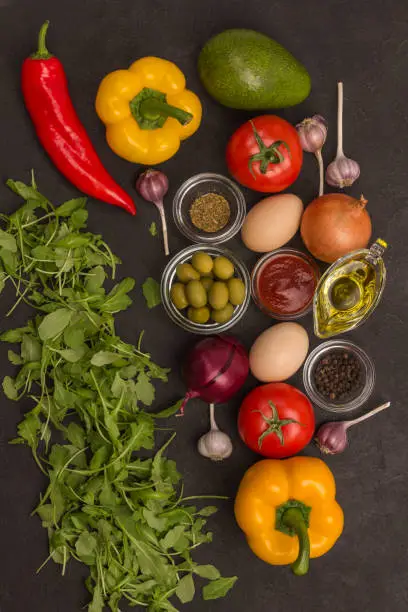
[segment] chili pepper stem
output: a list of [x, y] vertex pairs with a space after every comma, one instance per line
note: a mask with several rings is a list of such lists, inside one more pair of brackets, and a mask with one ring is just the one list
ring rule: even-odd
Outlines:
[[302, 513], [299, 508], [290, 508], [283, 513], [282, 522], [285, 526], [293, 530], [298, 538], [299, 542], [299, 553], [297, 558], [292, 565], [292, 570], [295, 575], [300, 576], [304, 575], [308, 572], [310, 555], [310, 543], [308, 533], [308, 529]]
[[46, 44], [46, 37], [48, 29], [50, 23], [48, 19], [43, 24], [40, 29], [38, 37], [38, 46], [37, 50], [31, 57], [35, 59], [47, 59], [52, 57], [51, 53], [48, 50]]
[[337, 149], [336, 158], [342, 157], [344, 156], [343, 147], [343, 82], [338, 82], [337, 86], [338, 88], [338, 103], [337, 124], [338, 138], [337, 145]]
[[152, 97], [141, 102], [140, 107], [140, 113], [147, 118], [154, 119], [159, 115], [165, 117], [171, 117], [176, 119], [182, 125], [187, 125], [192, 119], [194, 115], [174, 106], [168, 104], [168, 103]]
[[324, 165], [321, 150], [318, 150], [315, 154], [315, 156], [318, 162], [319, 170], [319, 197], [323, 195], [324, 191]]
[[370, 418], [379, 412], [391, 406], [391, 402], [387, 402], [383, 404], [363, 415], [351, 421], [345, 422], [345, 427], [348, 428], [352, 426]]

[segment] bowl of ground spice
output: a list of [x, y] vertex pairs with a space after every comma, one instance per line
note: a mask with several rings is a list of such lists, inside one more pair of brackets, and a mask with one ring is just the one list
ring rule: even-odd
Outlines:
[[194, 242], [210, 244], [219, 244], [231, 239], [240, 229], [246, 216], [246, 204], [243, 194], [237, 185], [228, 178], [218, 174], [208, 173], [203, 173], [194, 176], [185, 181], [176, 192], [173, 203], [173, 214], [175, 223], [181, 233]]
[[341, 413], [357, 409], [366, 402], [374, 389], [375, 381], [375, 371], [373, 362], [366, 352], [350, 341], [332, 340], [321, 344], [311, 352], [305, 363], [303, 373], [303, 380], [306, 391], [313, 403], [326, 411]]

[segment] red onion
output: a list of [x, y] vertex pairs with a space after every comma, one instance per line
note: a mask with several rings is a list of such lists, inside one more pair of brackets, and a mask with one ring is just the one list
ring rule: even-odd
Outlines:
[[211, 404], [227, 402], [243, 385], [249, 372], [249, 362], [247, 352], [243, 345], [233, 336], [221, 335], [207, 337], [197, 342], [186, 358], [183, 369], [183, 376], [188, 389], [181, 408], [182, 414], [185, 405], [189, 399], [198, 397]]
[[390, 402], [388, 402], [353, 420], [328, 422], [322, 425], [318, 430], [315, 439], [315, 441], [321, 452], [325, 454], [338, 454], [344, 451], [348, 443], [347, 435], [347, 431], [350, 427], [359, 423], [371, 417], [390, 406]]

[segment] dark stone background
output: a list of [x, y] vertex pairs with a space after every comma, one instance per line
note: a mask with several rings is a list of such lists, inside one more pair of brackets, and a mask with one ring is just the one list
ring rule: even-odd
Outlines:
[[[233, 436], [236, 450], [230, 460], [216, 466], [196, 454], [195, 441], [207, 428], [207, 408], [202, 402], [190, 402], [185, 418], [173, 423], [179, 433], [170, 451], [184, 475], [187, 494], [227, 494], [231, 500], [220, 503], [220, 511], [210, 522], [215, 541], [196, 552], [200, 562], [214, 562], [224, 574], [241, 577], [227, 599], [213, 602], [196, 601], [182, 609], [198, 612], [290, 610], [403, 612], [408, 609], [407, 448], [407, 334], [404, 322], [408, 296], [407, 251], [408, 210], [406, 206], [407, 167], [404, 149], [407, 134], [408, 12], [404, 0], [330, 0], [261, 0], [245, 1], [131, 0], [0, 0], [0, 182], [10, 177], [26, 180], [34, 167], [40, 187], [56, 204], [76, 195], [76, 190], [56, 171], [38, 143], [22, 102], [19, 81], [20, 63], [34, 49], [37, 31], [46, 17], [52, 21], [48, 45], [63, 61], [69, 78], [71, 94], [79, 114], [111, 174], [132, 193], [137, 169], [113, 154], [104, 142], [104, 130], [94, 111], [94, 97], [101, 78], [111, 70], [127, 66], [136, 58], [150, 54], [165, 57], [177, 63], [187, 76], [188, 86], [199, 94], [205, 107], [201, 130], [183, 145], [176, 157], [162, 166], [171, 182], [167, 203], [172, 253], [188, 245], [171, 222], [172, 195], [183, 180], [202, 170], [225, 173], [224, 149], [229, 135], [250, 115], [221, 107], [205, 94], [195, 71], [198, 49], [211, 35], [229, 27], [249, 27], [265, 32], [285, 45], [309, 68], [313, 83], [312, 95], [302, 105], [280, 113], [294, 123], [318, 111], [330, 121], [329, 139], [324, 151], [326, 163], [333, 159], [336, 146], [336, 80], [345, 82], [345, 152], [361, 163], [361, 179], [350, 191], [357, 196], [364, 191], [374, 221], [374, 236], [381, 235], [392, 245], [386, 257], [390, 277], [382, 303], [369, 322], [350, 336], [373, 356], [377, 369], [377, 388], [366, 408], [391, 399], [392, 409], [351, 432], [351, 443], [344, 455], [327, 459], [337, 479], [338, 499], [345, 511], [345, 531], [332, 552], [313, 562], [308, 577], [296, 579], [288, 568], [267, 566], [252, 554], [233, 518], [233, 497], [244, 470], [257, 459], [238, 439], [235, 422], [240, 399], [256, 383], [251, 379], [237, 400], [217, 410], [219, 425]], [[72, 563], [64, 579], [52, 562], [37, 577], [35, 571], [47, 555], [46, 535], [38, 519], [28, 517], [45, 483], [26, 448], [8, 446], [24, 406], [12, 404], [2, 396], [0, 418], [0, 511], [1, 545], [0, 612], [75, 612], [87, 602], [81, 566]], [[151, 238], [147, 227], [158, 217], [154, 208], [136, 197], [139, 214], [134, 221], [114, 207], [90, 201], [90, 229], [100, 233], [123, 259], [122, 274], [135, 276], [138, 284], [133, 307], [119, 319], [119, 333], [134, 343], [141, 328], [146, 330], [145, 345], [157, 361], [174, 369], [168, 385], [159, 389], [157, 407], [164, 406], [181, 395], [184, 389], [179, 373], [179, 362], [193, 338], [173, 325], [160, 308], [148, 313], [139, 287], [148, 274], [158, 278], [165, 261], [159, 241]], [[248, 345], [272, 322], [252, 305], [245, 319], [233, 330]], [[311, 154], [293, 190], [308, 204], [317, 190], [317, 167]], [[18, 204], [17, 198], [4, 187], [1, 191], [1, 210], [11, 212]], [[235, 239], [229, 244], [251, 267], [257, 258]], [[10, 320], [2, 320], [1, 329], [23, 322], [29, 313], [21, 307]], [[4, 346], [0, 348], [1, 374], [12, 373]], [[13, 295], [5, 293], [1, 298], [1, 314], [6, 314]], [[257, 201], [256, 193], [246, 193], [249, 205]], [[311, 316], [303, 321], [311, 333]], [[310, 446], [305, 453], [316, 455], [318, 451]], [[316, 411], [318, 421], [328, 417]], [[299, 374], [291, 382], [301, 385]]]

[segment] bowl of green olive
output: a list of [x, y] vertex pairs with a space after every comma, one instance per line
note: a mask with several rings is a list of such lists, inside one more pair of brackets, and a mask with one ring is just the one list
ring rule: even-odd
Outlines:
[[163, 304], [168, 315], [173, 322], [188, 331], [199, 334], [209, 334], [220, 333], [229, 329], [241, 319], [248, 307], [250, 299], [250, 275], [243, 262], [227, 249], [203, 244], [198, 244], [184, 249], [172, 258], [164, 270], [161, 281], [161, 295]]

